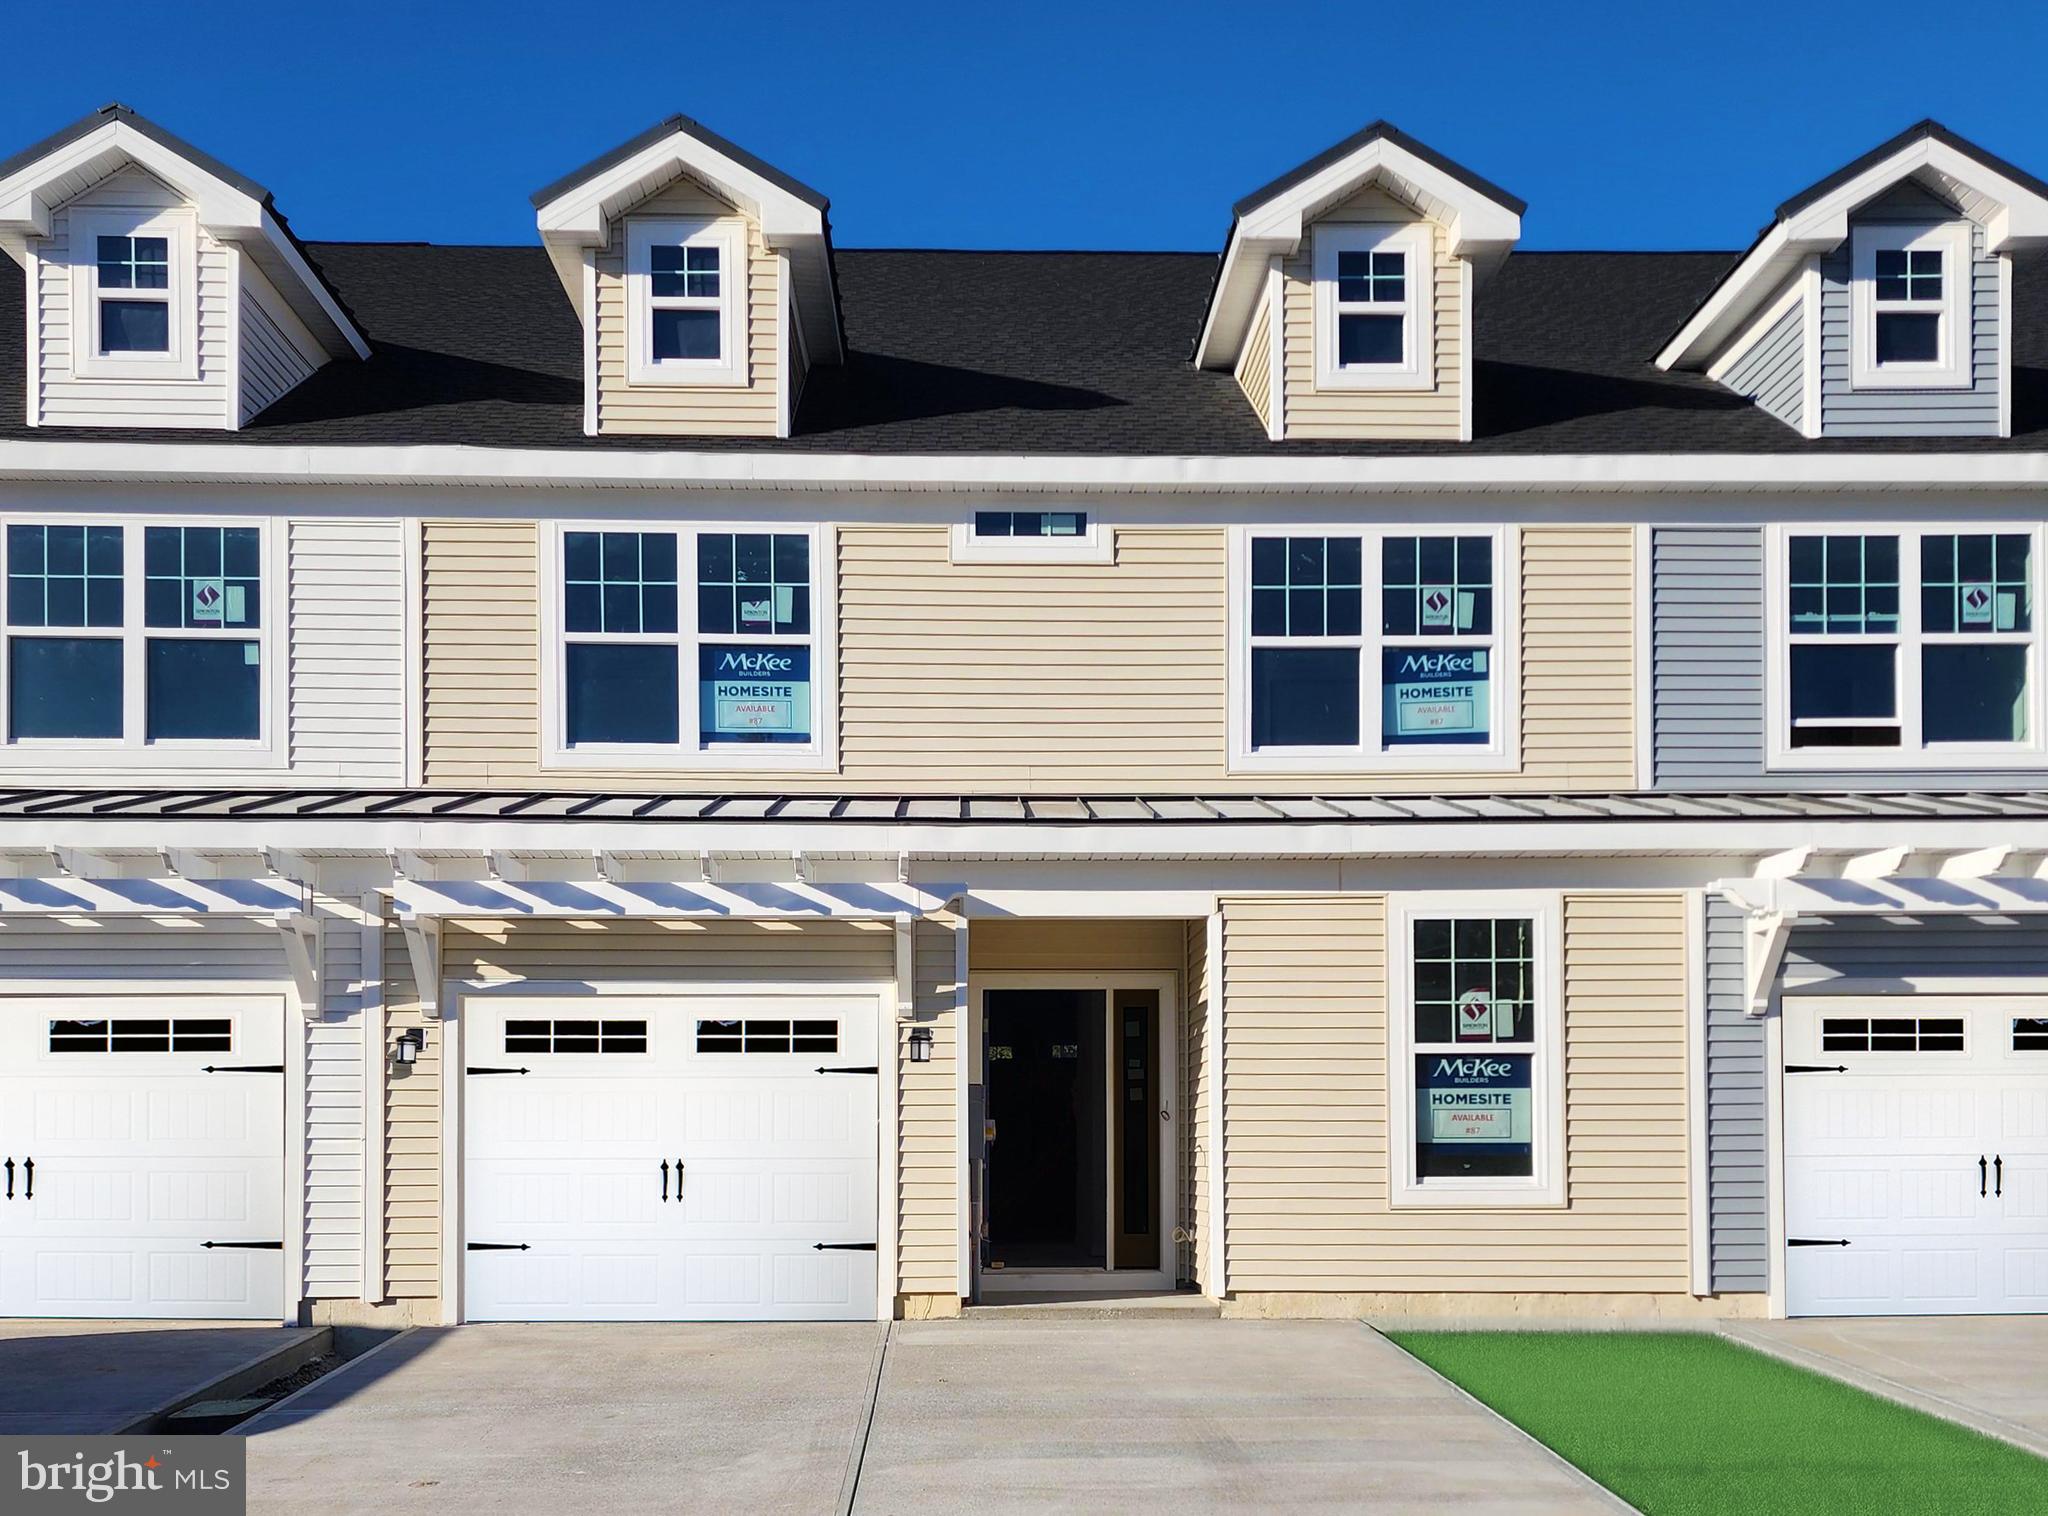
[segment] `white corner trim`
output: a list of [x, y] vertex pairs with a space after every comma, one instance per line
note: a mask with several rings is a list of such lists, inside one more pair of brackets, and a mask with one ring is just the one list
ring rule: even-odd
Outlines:
[[466, 1223], [464, 1183], [463, 1096], [466, 1086], [464, 1071], [462, 996], [457, 995], [448, 1008], [448, 1014], [426, 1029], [426, 1036], [439, 1036], [441, 1060], [440, 1292], [441, 1325], [457, 1325], [464, 1319], [465, 1249]]
[[1458, 263], [1460, 290], [1460, 318], [1462, 329], [1459, 335], [1459, 441], [1470, 442], [1474, 434], [1474, 385], [1473, 368], [1475, 344], [1472, 335], [1476, 329], [1476, 317], [1473, 306], [1475, 279], [1471, 261], [1461, 259]]
[[599, 350], [596, 248], [584, 248], [581, 253], [583, 364], [583, 432], [587, 437], [599, 434]]
[[2013, 325], [2013, 262], [2009, 252], [2000, 251], [1997, 255], [1998, 279], [1997, 306], [1999, 322], [1997, 367], [1998, 409], [1997, 424], [1999, 437], [2008, 438], [2012, 435], [2013, 389], [2013, 370], [2012, 357], [2015, 340]]
[[1823, 380], [1822, 285], [1819, 254], [1811, 254], [1805, 260], [1799, 279], [1803, 293], [1802, 418], [1801, 434], [1810, 439], [1818, 438], [1823, 434], [1825, 401]]
[[1265, 296], [1269, 310], [1268, 409], [1268, 439], [1275, 442], [1284, 441], [1286, 434], [1286, 321], [1285, 280], [1282, 257], [1275, 254], [1269, 257]]
[[1225, 1055], [1226, 986], [1225, 981], [1225, 918], [1219, 902], [1205, 921], [1208, 995], [1205, 1047], [1208, 1151], [1206, 1155], [1208, 1191], [1207, 1235], [1201, 1240], [1208, 1254], [1204, 1292], [1217, 1300], [1228, 1294], [1227, 1259], [1228, 1208], [1226, 1195], [1225, 1100], [1226, 1059]]
[[387, 1119], [387, 1072], [385, 1047], [388, 1009], [384, 971], [384, 938], [381, 895], [371, 891], [360, 898], [362, 978], [361, 1019], [363, 1138], [361, 1159], [362, 1197], [362, 1277], [360, 1297], [365, 1303], [378, 1304], [383, 1298], [383, 1286], [387, 1185], [384, 1148]]
[[1706, 898], [1704, 891], [1692, 889], [1685, 893], [1685, 935], [1684, 939], [1687, 1084], [1686, 1136], [1687, 1140], [1690, 1291], [1697, 1298], [1712, 1294], [1711, 1245], [1711, 1219], [1708, 1190], [1709, 1164], [1708, 1041], [1705, 946]]
[[415, 514], [402, 522], [402, 643], [403, 655], [401, 731], [402, 751], [402, 782], [413, 789], [424, 784], [425, 739], [424, 656], [424, 521]]
[[973, 1073], [972, 1052], [980, 1046], [980, 1035], [969, 1025], [974, 1003], [970, 994], [970, 924], [964, 916], [956, 918], [952, 928], [954, 953], [952, 1014], [954, 1023], [955, 1178], [958, 1216], [956, 1269], [958, 1294], [964, 1300], [973, 1295], [975, 1251], [972, 1233], [969, 1163], [970, 1148], [979, 1146], [978, 1135], [969, 1132], [970, 1105], [969, 1088]]
[[222, 248], [228, 267], [227, 293], [222, 317], [225, 329], [225, 363], [222, 426], [229, 430], [239, 430], [248, 420], [242, 386], [244, 339], [241, 304], [246, 276], [247, 259], [239, 244], [227, 243]]
[[23, 259], [26, 315], [24, 378], [25, 424], [32, 429], [40, 426], [40, 401], [43, 389], [41, 347], [42, 260], [32, 241], [28, 246]]
[[1648, 789], [1656, 786], [1655, 740], [1654, 555], [1655, 525], [1641, 521], [1632, 527], [1634, 601], [1631, 620], [1634, 643], [1634, 687], [1630, 704], [1634, 740], [1635, 788]]
[[786, 248], [774, 251], [777, 285], [778, 362], [776, 381], [776, 438], [786, 438], [791, 435], [794, 394], [792, 356], [797, 340], [792, 299], [792, 270], [790, 257]]
[[1765, 1163], [1767, 1234], [1767, 1312], [1769, 1319], [1782, 1319], [1786, 1316], [1784, 1159], [1785, 1147], [1783, 1086], [1784, 1070], [1783, 1014], [1772, 1014], [1764, 1021], [1765, 1065], [1764, 1073], [1766, 1130]]
[[284, 1125], [288, 1154], [285, 1164], [285, 1206], [281, 1235], [283, 1243], [283, 1320], [286, 1325], [298, 1325], [300, 1305], [307, 1299], [305, 1268], [306, 1255], [308, 1139], [306, 1117], [308, 1094], [307, 1020], [319, 1018], [317, 998], [312, 1016], [284, 1014], [282, 1034], [286, 1075], [284, 1082]]

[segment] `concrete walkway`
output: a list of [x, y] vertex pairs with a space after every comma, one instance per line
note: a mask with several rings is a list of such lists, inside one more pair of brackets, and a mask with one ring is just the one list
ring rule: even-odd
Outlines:
[[1958, 1422], [2048, 1457], [2048, 1316], [1845, 1318], [1729, 1323], [1721, 1328], [1727, 1337], [1879, 1395]]
[[321, 1329], [145, 1321], [0, 1320], [0, 1433], [17, 1435], [107, 1433], [123, 1429], [162, 1407], [216, 1381], [250, 1361], [318, 1335]]
[[1606, 1512], [1626, 1508], [1391, 1344], [1353, 1322], [1153, 1320], [1063, 1321], [976, 1320], [895, 1326], [853, 1509], [875, 1513], [1047, 1511], [1173, 1512], [1371, 1511]]
[[882, 1328], [876, 1325], [535, 1324], [418, 1330], [343, 1367], [240, 1429], [249, 1439], [250, 1513], [349, 1513], [481, 1513], [745, 1511], [818, 1514], [834, 1512], [865, 1419], [867, 1386]]

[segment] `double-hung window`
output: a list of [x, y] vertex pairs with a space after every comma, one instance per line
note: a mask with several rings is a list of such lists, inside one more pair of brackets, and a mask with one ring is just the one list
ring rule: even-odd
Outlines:
[[626, 282], [630, 379], [636, 384], [738, 386], [747, 384], [747, 313], [744, 227], [736, 221], [704, 218], [640, 219], [627, 222]]
[[1432, 232], [1423, 226], [1332, 223], [1317, 227], [1314, 233], [1315, 340], [1317, 385], [1322, 389], [1427, 388], [1433, 386]]
[[38, 748], [149, 749], [151, 764], [265, 745], [270, 700], [263, 645], [268, 620], [265, 526], [250, 524], [133, 524], [11, 521], [0, 534], [0, 572], [5, 578], [5, 741], [23, 762]]
[[555, 596], [551, 603], [552, 762], [577, 767], [643, 760], [714, 766], [819, 767], [827, 760], [830, 710], [825, 630], [830, 605], [817, 528], [663, 528], [563, 526], [554, 537]]
[[2040, 739], [2040, 635], [2033, 603], [2039, 542], [2033, 527], [1964, 529], [1914, 527], [1878, 530], [1784, 528], [1773, 536], [1774, 616], [1779, 652], [1773, 660], [1773, 759], [1782, 766], [1895, 765], [1902, 755], [1930, 762], [2038, 762]]
[[1913, 225], [1875, 223], [1858, 226], [1852, 234], [1852, 384], [1858, 388], [1934, 388], [1968, 386], [1972, 381], [1972, 340], [1969, 328], [1972, 232], [1967, 224]]
[[1234, 763], [1244, 767], [1320, 768], [1433, 766], [1500, 767], [1510, 758], [1507, 612], [1513, 596], [1504, 576], [1506, 532], [1493, 529], [1242, 532], [1236, 555]]
[[189, 212], [80, 211], [72, 212], [69, 231], [72, 250], [72, 362], [81, 378], [197, 378], [196, 346], [193, 337], [196, 280], [194, 223]]
[[1554, 1204], [1564, 1201], [1562, 1023], [1557, 905], [1553, 896], [1513, 892], [1467, 896], [1395, 897], [1389, 914], [1392, 1002], [1389, 1008], [1390, 1192], [1395, 1205]]

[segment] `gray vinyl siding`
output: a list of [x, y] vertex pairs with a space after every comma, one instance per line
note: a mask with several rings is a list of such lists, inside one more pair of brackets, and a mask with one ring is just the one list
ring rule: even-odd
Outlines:
[[1745, 1014], [1742, 922], [1740, 911], [1726, 900], [1708, 899], [1705, 948], [1707, 1179], [1710, 1287], [1716, 1293], [1766, 1290], [1768, 1241], [1764, 1023]]
[[1795, 430], [1804, 424], [1804, 301], [1791, 307], [1724, 375], [1722, 382]]
[[1804, 994], [1867, 993], [1904, 988], [1906, 979], [1923, 981], [1975, 977], [2048, 979], [2048, 923], [2002, 919], [1959, 920], [1952, 918], [1845, 919], [1793, 929], [1779, 979], [1782, 992]]
[[[1851, 317], [1850, 283], [1853, 238], [1821, 259], [1821, 434], [1825, 437], [1874, 436], [1905, 437], [1997, 436], [1999, 421], [1999, 259], [1986, 253], [1983, 227], [1972, 222], [1971, 331], [1973, 382], [1968, 389], [1855, 391], [1851, 383], [1850, 333]], [[1956, 218], [1962, 213], [1919, 187], [1903, 184], [1865, 209], [1851, 225]]]
[[1758, 526], [1677, 526], [1656, 528], [1652, 533], [1651, 694], [1653, 788], [1682, 790], [1868, 788], [1879, 776], [1887, 786], [2008, 788], [2048, 783], [2048, 771], [1951, 768], [1935, 770], [1887, 769], [1875, 778], [1870, 770], [1766, 772], [1765, 622], [1763, 533]]

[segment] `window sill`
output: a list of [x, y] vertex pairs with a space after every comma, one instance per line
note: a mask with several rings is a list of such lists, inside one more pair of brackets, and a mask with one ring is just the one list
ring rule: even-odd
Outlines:
[[580, 772], [607, 771], [682, 772], [838, 772], [837, 758], [832, 753], [808, 749], [775, 750], [771, 745], [736, 745], [722, 749], [684, 751], [676, 748], [639, 746], [587, 747], [548, 750], [542, 754], [541, 769]]
[[1427, 1194], [1418, 1189], [1390, 1193], [1389, 1209], [1397, 1211], [1464, 1212], [1493, 1215], [1506, 1213], [1551, 1214], [1569, 1209], [1569, 1202], [1563, 1195], [1544, 1192], [1470, 1190], [1452, 1194]]
[[631, 370], [628, 377], [628, 387], [636, 389], [717, 389], [744, 392], [752, 388], [748, 380], [734, 367], [726, 365], [698, 370], [637, 367]]
[[1878, 393], [1893, 394], [1916, 391], [1944, 391], [1965, 390], [1973, 387], [1974, 375], [1967, 371], [1950, 369], [1891, 372], [1858, 368], [1852, 373], [1850, 393]]
[[1233, 754], [1226, 769], [1230, 775], [1282, 774], [1402, 776], [1425, 780], [1434, 774], [1449, 771], [1464, 774], [1490, 774], [1508, 777], [1520, 775], [1519, 754], [1488, 750], [1477, 753], [1456, 748], [1416, 748], [1404, 750], [1398, 757], [1310, 751], [1282, 751]]
[[1390, 392], [1423, 393], [1434, 392], [1437, 388], [1434, 377], [1405, 367], [1383, 371], [1356, 369], [1335, 370], [1318, 368], [1315, 381], [1315, 391], [1326, 393]]
[[2048, 768], [2048, 752], [2034, 746], [2018, 751], [2007, 749], [1810, 748], [1772, 751], [1766, 757], [1766, 771], [1794, 773], [1839, 770], [1954, 772], [1961, 774], [1984, 769], [2023, 771]]

